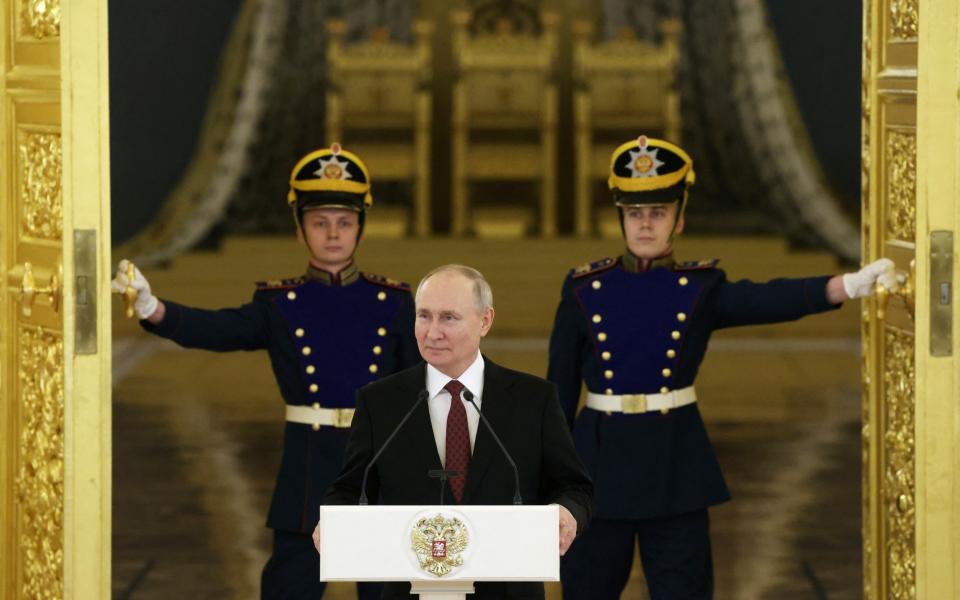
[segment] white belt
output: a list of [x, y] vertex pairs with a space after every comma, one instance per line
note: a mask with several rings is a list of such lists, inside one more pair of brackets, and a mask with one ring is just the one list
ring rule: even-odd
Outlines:
[[685, 388], [666, 393], [648, 394], [635, 394], [613, 395], [599, 394], [592, 392], [587, 392], [586, 405], [591, 409], [608, 412], [621, 412], [627, 414], [632, 414], [656, 411], [666, 412], [671, 409], [695, 403], [697, 398], [693, 385]]
[[317, 402], [311, 406], [293, 405], [286, 405], [286, 421], [311, 425], [315, 431], [322, 426], [331, 426], [339, 428], [350, 428], [355, 410], [351, 408], [322, 408]]

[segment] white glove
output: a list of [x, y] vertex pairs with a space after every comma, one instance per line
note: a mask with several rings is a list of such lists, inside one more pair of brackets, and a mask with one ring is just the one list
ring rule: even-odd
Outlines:
[[855, 273], [847, 273], [842, 276], [842, 281], [845, 292], [850, 299], [873, 295], [874, 286], [877, 281], [890, 291], [895, 291], [898, 286], [895, 270], [895, 266], [892, 260], [885, 258], [881, 258], [865, 266]]
[[159, 302], [158, 298], [152, 294], [150, 284], [138, 269], [134, 266], [134, 276], [132, 281], [128, 280], [127, 271], [130, 263], [126, 258], [119, 262], [117, 273], [111, 284], [112, 290], [123, 295], [128, 285], [137, 291], [137, 297], [134, 303], [134, 309], [139, 319], [148, 319], [157, 309]]

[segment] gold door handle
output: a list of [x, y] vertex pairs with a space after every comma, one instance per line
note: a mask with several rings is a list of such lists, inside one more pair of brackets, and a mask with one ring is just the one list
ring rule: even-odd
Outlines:
[[135, 276], [136, 270], [134, 263], [128, 261], [126, 270], [127, 284], [123, 290], [114, 292], [122, 297], [125, 305], [125, 316], [129, 319], [133, 318], [135, 314], [135, 303], [139, 292], [132, 286], [132, 282]]
[[898, 285], [897, 289], [890, 290], [878, 281], [875, 285], [875, 291], [877, 298], [877, 302], [876, 317], [882, 322], [885, 318], [887, 305], [892, 297], [900, 297], [903, 301], [910, 315], [911, 319], [915, 319], [915, 276], [916, 260], [910, 260], [909, 271], [901, 277], [899, 273], [896, 274]]
[[26, 262], [21, 266], [22, 274], [20, 278], [19, 297], [23, 316], [28, 317], [32, 316], [33, 305], [37, 296], [42, 295], [49, 296], [51, 307], [55, 312], [59, 312], [62, 290], [61, 286], [62, 266], [58, 265], [57, 269], [51, 274], [47, 286], [38, 287], [31, 262]]
[[133, 262], [128, 262], [127, 271], [127, 279], [128, 283], [123, 293], [125, 305], [125, 312], [126, 318], [131, 319], [134, 317], [135, 311], [135, 302], [139, 293], [131, 284], [135, 276], [136, 267]]

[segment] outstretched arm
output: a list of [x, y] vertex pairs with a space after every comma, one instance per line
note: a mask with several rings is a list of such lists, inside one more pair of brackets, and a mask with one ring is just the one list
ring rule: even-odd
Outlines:
[[134, 304], [134, 311], [141, 320], [141, 324], [147, 331], [172, 340], [182, 346], [216, 351], [253, 350], [265, 348], [269, 341], [269, 327], [266, 302], [256, 301], [237, 308], [210, 310], [187, 307], [171, 301], [163, 302], [153, 294], [149, 282], [137, 268], [133, 267], [133, 277], [128, 276], [129, 261], [121, 260], [117, 273], [111, 284], [114, 291], [123, 292], [129, 286], [138, 291]]

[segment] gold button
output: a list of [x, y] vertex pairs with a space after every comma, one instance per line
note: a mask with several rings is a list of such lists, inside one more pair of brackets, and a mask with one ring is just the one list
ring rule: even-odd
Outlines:
[[316, 423], [312, 424], [313, 431], [318, 431], [320, 428], [320, 424]]
[[310, 384], [309, 389], [310, 393], [315, 393], [318, 391], [319, 387], [316, 383]]
[[378, 371], [378, 365], [374, 364], [371, 364], [368, 369], [371, 374], [376, 374]]
[[688, 279], [684, 276], [679, 279], [679, 285], [684, 286], [686, 286], [688, 283]]
[[672, 349], [668, 349], [670, 350], [667, 350], [666, 355], [668, 358], [675, 358], [676, 354], [676, 351]]
[[673, 340], [679, 340], [681, 336], [680, 332], [676, 330], [672, 331], [671, 336]]
[[303, 337], [305, 333], [303, 329], [298, 327], [295, 331], [295, 333], [296, 337], [301, 338]]
[[385, 300], [387, 296], [385, 292], [381, 291], [377, 294], [377, 296], [378, 300], [383, 301]]
[[293, 291], [289, 291], [287, 295], [287, 298], [290, 300], [295, 300], [296, 298], [296, 293]]
[[604, 342], [607, 338], [607, 334], [603, 332], [599, 332], [601, 333], [598, 333], [597, 338], [600, 342]]
[[687, 316], [685, 313], [681, 312], [677, 314], [677, 319], [679, 322], [683, 322], [686, 320]]
[[660, 393], [662, 394], [666, 394], [670, 391], [668, 387], [665, 386], [660, 388]]
[[608, 395], [613, 395], [613, 390], [609, 388], [608, 387], [605, 391], [605, 394]]
[[316, 410], [319, 410], [320, 408], [320, 404], [317, 402], [316, 402], [312, 404], [312, 408]]
[[597, 314], [595, 314], [592, 318], [593, 323], [600, 323], [602, 319], [601, 315]]
[[602, 285], [600, 281], [598, 280], [594, 280], [592, 283], [592, 288], [595, 289], [600, 289]]
[[611, 353], [608, 351], [604, 351], [601, 355], [603, 360], [608, 361], [611, 357]]
[[381, 346], [378, 345], [373, 347], [372, 351], [375, 355], [379, 355], [382, 353], [382, 349]]
[[669, 368], [663, 368], [662, 373], [663, 377], [667, 378], [671, 376], [672, 372]]
[[302, 354], [305, 356], [309, 356], [311, 353], [311, 348], [309, 347], [304, 347], [302, 350]]
[[377, 331], [378, 336], [382, 337], [386, 336], [386, 329], [382, 327], [379, 327]]
[[609, 380], [613, 378], [614, 374], [615, 373], [611, 370], [606, 370], [604, 373], [604, 377]]
[[306, 373], [309, 374], [314, 374], [316, 369], [314, 365], [308, 365], [306, 368]]
[[665, 408], [660, 409], [660, 413], [664, 415], [668, 414], [670, 409], [665, 407]]

